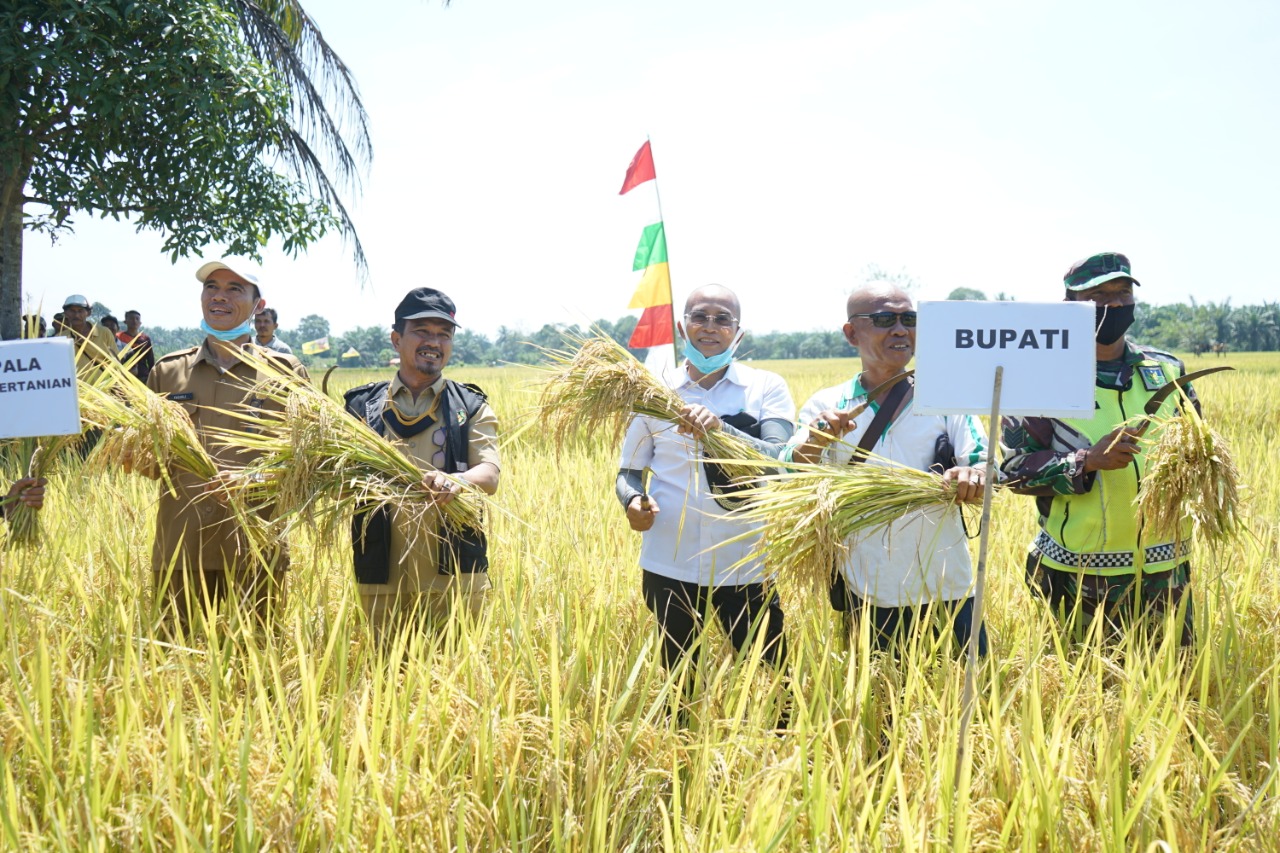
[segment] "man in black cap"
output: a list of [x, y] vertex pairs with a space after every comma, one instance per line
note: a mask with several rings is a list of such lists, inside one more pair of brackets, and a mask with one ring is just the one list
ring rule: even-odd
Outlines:
[[[395, 312], [391, 342], [401, 361], [394, 379], [356, 387], [345, 395], [347, 411], [396, 445], [423, 470], [422, 488], [443, 504], [457, 497], [459, 480], [492, 495], [497, 490], [500, 466], [497, 436], [497, 418], [480, 388], [444, 378], [457, 326], [455, 303], [442, 292], [430, 288], [417, 288], [404, 297]], [[375, 636], [385, 640], [402, 623], [445, 618], [457, 603], [478, 614], [489, 585], [486, 541], [482, 530], [453, 531], [437, 523], [435, 530], [413, 530], [390, 509], [358, 513], [352, 530], [355, 568], [362, 605]]]
[[[1124, 336], [1134, 318], [1134, 280], [1127, 256], [1107, 251], [1075, 263], [1065, 275], [1066, 301], [1092, 301], [1096, 309], [1096, 376], [1095, 409], [1092, 418], [1006, 417], [1003, 421], [1004, 462], [1001, 469], [1017, 492], [1036, 496], [1041, 528], [1029, 551], [1026, 579], [1033, 592], [1043, 597], [1077, 635], [1096, 618], [1103, 618], [1104, 634], [1118, 635], [1134, 611], [1158, 616], [1179, 610], [1189, 585], [1190, 524], [1186, 523], [1176, 542], [1155, 541], [1142, 528], [1132, 505], [1148, 463], [1140, 438], [1143, 430], [1125, 421], [1143, 413], [1145, 405], [1163, 386], [1186, 373], [1183, 363], [1171, 354], [1133, 343]], [[1183, 646], [1193, 642], [1191, 600], [1188, 594], [1177, 628]], [[1164, 418], [1178, 412], [1179, 397], [1174, 393], [1155, 414]], [[1198, 412], [1200, 406], [1189, 384], [1184, 389]], [[1140, 548], [1143, 562], [1134, 561]]]

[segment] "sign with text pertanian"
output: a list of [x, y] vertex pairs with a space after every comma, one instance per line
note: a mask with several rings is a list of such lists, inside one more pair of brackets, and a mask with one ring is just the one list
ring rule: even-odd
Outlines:
[[1095, 308], [1092, 302], [1021, 303], [1017, 302], [940, 301], [920, 303], [917, 329], [915, 411], [920, 414], [988, 414], [991, 407], [995, 367], [1003, 366], [1000, 413], [1025, 416], [1090, 417], [1095, 405], [1096, 349], [1094, 335]]
[[74, 344], [70, 337], [0, 342], [0, 438], [75, 434], [80, 432]]

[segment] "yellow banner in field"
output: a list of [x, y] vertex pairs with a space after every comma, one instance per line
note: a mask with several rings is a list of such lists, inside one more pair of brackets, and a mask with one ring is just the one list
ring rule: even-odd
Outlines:
[[328, 336], [315, 340], [302, 343], [302, 353], [311, 355], [330, 350], [330, 344]]

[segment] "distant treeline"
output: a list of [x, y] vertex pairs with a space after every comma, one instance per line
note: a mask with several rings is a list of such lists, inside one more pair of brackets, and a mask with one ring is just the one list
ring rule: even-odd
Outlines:
[[[1153, 306], [1139, 304], [1130, 338], [1165, 350], [1203, 352], [1221, 344], [1231, 351], [1280, 351], [1280, 302], [1232, 307], [1229, 300], [1219, 303], [1199, 303], [1193, 300], [1188, 304]], [[360, 356], [341, 360], [344, 366], [385, 366], [394, 354], [389, 341], [389, 327], [368, 326], [341, 333], [331, 332], [328, 321], [319, 315], [307, 315], [295, 327], [280, 329], [279, 335], [307, 364], [328, 366], [353, 347]], [[537, 363], [543, 359], [539, 348], [559, 349], [565, 347], [565, 336], [583, 336], [590, 331], [576, 325], [548, 324], [533, 332], [501, 327], [493, 339], [464, 328], [454, 340], [453, 364]], [[739, 350], [742, 357], [758, 359], [836, 358], [854, 354], [838, 328], [800, 332], [747, 333]], [[143, 327], [152, 339], [158, 355], [194, 345], [204, 336], [197, 328]], [[629, 314], [613, 322], [599, 319], [593, 326], [625, 346], [638, 320]], [[303, 342], [329, 337], [329, 351], [306, 357], [300, 350]], [[980, 299], [984, 296], [977, 290], [960, 289], [950, 294], [953, 299]], [[94, 303], [94, 319], [109, 313], [105, 306]]]

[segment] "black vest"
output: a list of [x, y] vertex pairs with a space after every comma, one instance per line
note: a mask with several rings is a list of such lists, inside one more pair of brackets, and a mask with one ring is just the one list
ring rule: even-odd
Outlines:
[[[459, 474], [459, 463], [467, 460], [471, 421], [486, 400], [485, 393], [477, 386], [446, 380], [436, 417], [426, 417], [411, 426], [402, 424], [386, 409], [390, 382], [376, 382], [350, 389], [344, 396], [346, 410], [386, 439], [390, 433], [403, 438], [410, 438], [438, 424], [445, 428], [444, 465], [440, 470], [448, 474]], [[352, 542], [355, 573], [359, 583], [388, 583], [390, 574], [391, 513], [386, 505], [358, 508], [352, 523]], [[437, 533], [440, 539], [438, 565], [440, 574], [485, 572], [488, 568], [487, 539], [480, 528], [456, 529], [447, 524], [441, 524]]]

